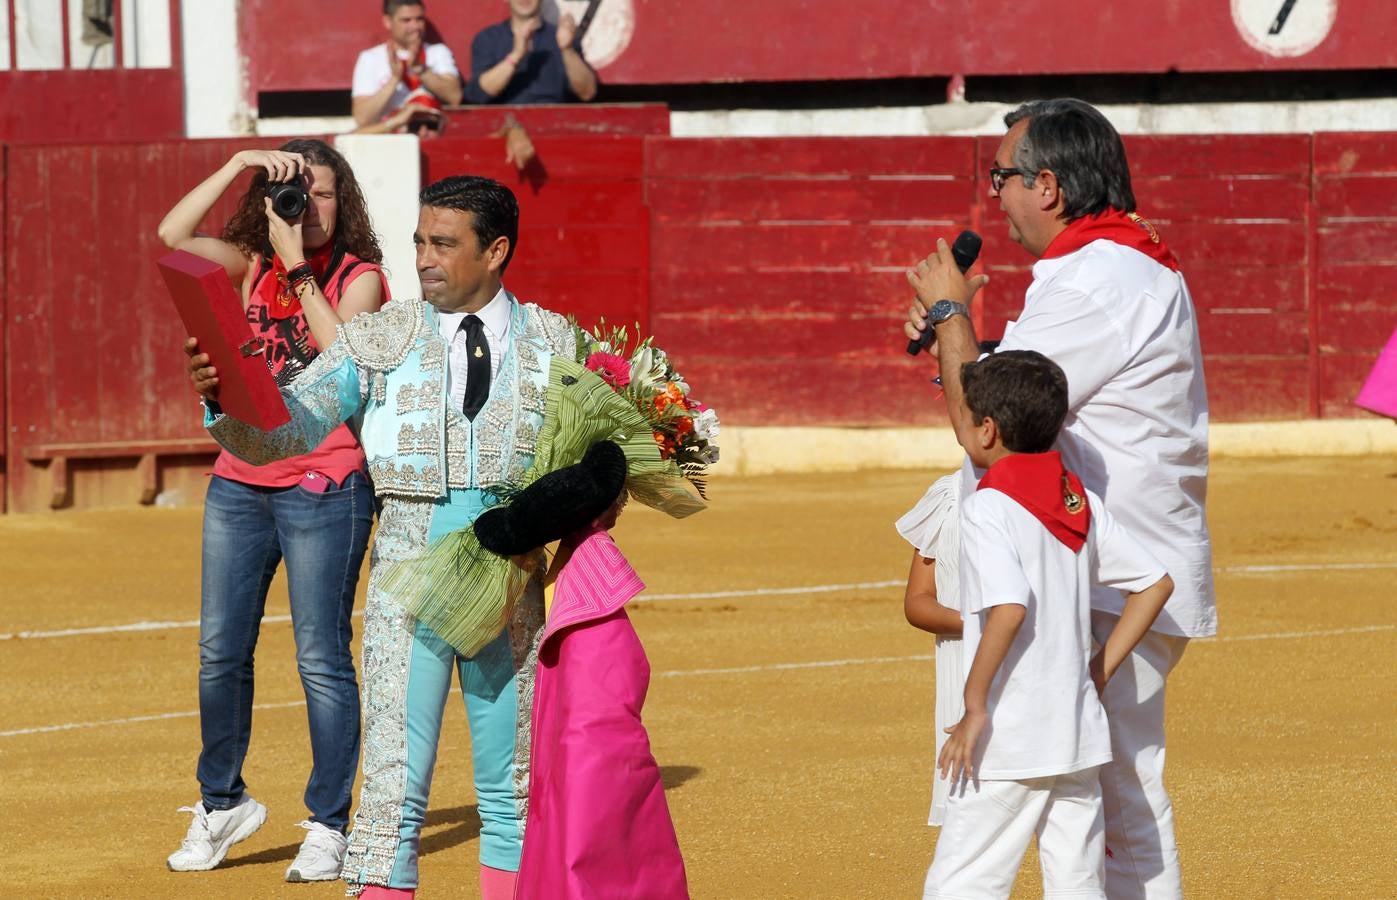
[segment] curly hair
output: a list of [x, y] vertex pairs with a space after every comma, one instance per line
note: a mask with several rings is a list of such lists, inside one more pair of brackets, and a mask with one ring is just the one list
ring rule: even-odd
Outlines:
[[[328, 167], [335, 175], [337, 211], [332, 237], [334, 245], [361, 259], [376, 264], [382, 264], [383, 254], [371, 224], [363, 195], [351, 168], [343, 156], [323, 141], [312, 139], [296, 139], [283, 144], [278, 150], [301, 154], [308, 165], [318, 165]], [[267, 171], [260, 169], [254, 173], [252, 180], [237, 209], [224, 226], [222, 238], [249, 256], [268, 253], [268, 226], [264, 202], [268, 180]]]

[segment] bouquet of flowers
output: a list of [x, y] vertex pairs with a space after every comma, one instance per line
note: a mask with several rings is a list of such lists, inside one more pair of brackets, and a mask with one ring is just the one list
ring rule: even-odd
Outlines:
[[607, 326], [604, 320], [598, 326], [598, 336], [592, 337], [574, 321], [578, 361], [597, 374], [619, 394], [633, 404], [649, 424], [662, 460], [673, 460], [679, 471], [706, 500], [706, 469], [720, 458], [716, 440], [720, 429], [716, 412], [690, 396], [690, 387], [674, 368], [665, 351], [653, 345], [653, 337], [640, 339], [638, 325], [634, 334], [625, 326]]
[[[631, 348], [627, 329], [609, 329], [597, 340], [575, 325], [578, 358], [552, 357], [544, 413], [532, 464], [518, 481], [492, 485], [487, 489], [496, 504], [509, 504], [514, 496], [546, 474], [579, 462], [594, 444], [607, 439], [617, 444], [626, 460], [626, 489], [633, 499], [680, 519], [706, 508], [705, 479], [708, 466], [718, 458], [716, 413], [688, 397], [688, 386], [673, 369], [666, 354], [646, 338]], [[535, 571], [529, 562], [503, 558], [484, 549], [472, 528], [464, 528], [437, 539], [422, 556], [385, 567], [382, 589], [404, 598], [407, 611], [466, 656], [473, 656], [501, 631]], [[699, 496], [684, 489], [692, 483]]]

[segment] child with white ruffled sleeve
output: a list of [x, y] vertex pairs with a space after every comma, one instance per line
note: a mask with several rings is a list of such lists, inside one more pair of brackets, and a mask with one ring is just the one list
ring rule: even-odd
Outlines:
[[[944, 820], [924, 889], [924, 899], [1008, 898], [1029, 840], [1037, 837], [1045, 897], [1104, 898], [1104, 810], [1098, 768], [1112, 758], [1109, 730], [1098, 693], [1154, 622], [1174, 587], [1162, 565], [1115, 521], [1098, 497], [1087, 492], [1052, 448], [1067, 412], [1067, 380], [1059, 366], [1034, 351], [1003, 351], [965, 366], [961, 379], [970, 416], [957, 424], [957, 438], [984, 476], [960, 504], [960, 602], [967, 667], [963, 718], [953, 726], [937, 761], [941, 774], [952, 780]], [[1092, 643], [1090, 589], [1094, 582], [1127, 592], [1118, 624], [1098, 649]]]
[[[959, 606], [959, 562], [960, 546], [959, 511], [962, 475], [957, 471], [937, 479], [913, 508], [896, 521], [896, 529], [914, 548], [904, 599], [904, 614], [911, 625], [936, 635], [935, 652], [935, 756], [939, 755], [948, 737], [947, 729], [961, 719], [964, 710], [962, 698], [964, 679], [962, 624]], [[943, 824], [949, 780], [933, 770], [932, 802], [928, 824], [937, 827]]]

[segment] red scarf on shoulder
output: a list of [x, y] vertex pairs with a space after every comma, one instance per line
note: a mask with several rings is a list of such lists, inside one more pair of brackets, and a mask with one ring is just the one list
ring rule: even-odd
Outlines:
[[1047, 259], [1060, 257], [1080, 249], [1093, 241], [1104, 239], [1141, 252], [1173, 271], [1179, 271], [1179, 261], [1150, 222], [1136, 213], [1126, 213], [1111, 207], [1105, 212], [1073, 221], [1052, 240], [1040, 258]]
[[[291, 289], [288, 280], [288, 270], [279, 258], [273, 254], [271, 271], [257, 286], [256, 291], [261, 297], [272, 319], [288, 319], [301, 314], [302, 308], [301, 302]], [[316, 250], [307, 252], [306, 261], [310, 264], [318, 284], [323, 287], [326, 283], [329, 267], [334, 255], [334, 241], [330, 240]]]
[[1075, 553], [1083, 546], [1090, 527], [1091, 514], [1086, 494], [1079, 477], [1064, 468], [1059, 451], [1051, 451], [1044, 453], [1017, 453], [1003, 458], [993, 464], [979, 482], [977, 490], [993, 489], [1004, 493], [1037, 518], [1051, 534]]

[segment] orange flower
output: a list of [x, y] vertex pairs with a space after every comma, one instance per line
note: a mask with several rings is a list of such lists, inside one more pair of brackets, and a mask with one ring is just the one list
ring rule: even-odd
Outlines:
[[678, 405], [682, 410], [684, 407], [684, 397], [682, 392], [674, 382], [667, 382], [664, 390], [656, 395], [653, 402], [656, 412], [663, 413], [669, 406]]
[[677, 450], [677, 446], [673, 440], [667, 435], [662, 432], [654, 431], [653, 437], [659, 449], [660, 455], [662, 459], [668, 459], [672, 457]]

